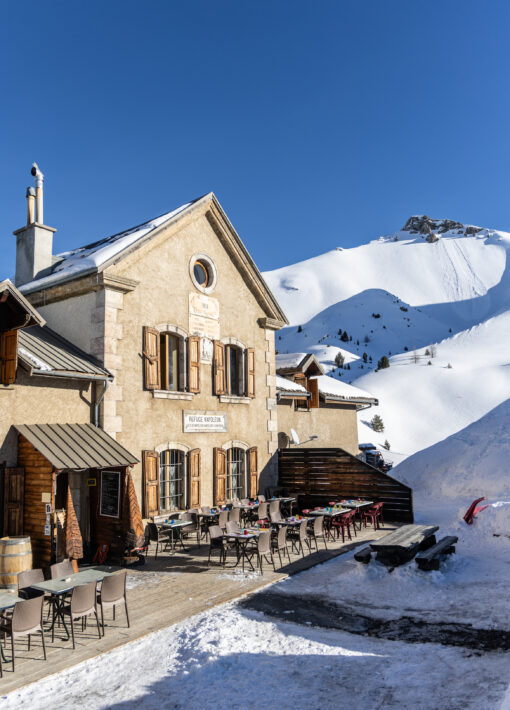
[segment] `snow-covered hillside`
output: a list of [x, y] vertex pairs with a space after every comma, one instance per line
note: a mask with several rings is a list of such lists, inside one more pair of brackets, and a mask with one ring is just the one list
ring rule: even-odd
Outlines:
[[[363, 388], [379, 398], [380, 408], [360, 413], [360, 441], [390, 442], [395, 463], [463, 428], [510, 396], [510, 302], [509, 233], [465, 225], [449, 220], [432, 220], [424, 216], [411, 217], [402, 230], [353, 249], [337, 249], [312, 259], [264, 274], [292, 324], [277, 336], [277, 349], [281, 352], [309, 351], [316, 355], [330, 375]], [[386, 428], [379, 434], [374, 433], [368, 421], [376, 412], [382, 416]], [[377, 370], [377, 364], [383, 355], [389, 358], [390, 368]], [[344, 358], [343, 367], [336, 367], [335, 358], [340, 351]]]

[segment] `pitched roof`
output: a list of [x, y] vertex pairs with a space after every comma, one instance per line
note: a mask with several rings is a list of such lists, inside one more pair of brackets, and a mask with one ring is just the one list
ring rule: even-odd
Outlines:
[[85, 424], [67, 424], [58, 424], [15, 425], [15, 429], [22, 435], [57, 469], [75, 469], [98, 468], [133, 465], [139, 460], [101, 429], [89, 423]]
[[278, 353], [275, 357], [277, 372], [300, 372], [304, 373], [312, 366], [314, 367], [315, 371], [324, 374], [324, 370], [321, 364], [312, 353]]
[[18, 357], [22, 364], [29, 369], [31, 374], [64, 377], [83, 377], [89, 379], [109, 379], [113, 377], [96, 359], [85, 353], [68, 341], [47, 327], [36, 326], [18, 331]]
[[318, 380], [319, 394], [330, 400], [343, 401], [357, 403], [378, 404], [378, 400], [369, 393], [364, 390], [335, 379], [325, 375], [310, 378]]
[[[256, 283], [261, 302], [270, 319], [277, 321], [276, 327], [289, 323], [286, 316], [272, 293], [245, 246], [226, 215], [214, 194], [212, 192], [183, 205], [174, 210], [124, 231], [76, 249], [58, 255], [54, 264], [46, 275], [20, 286], [21, 292], [28, 294], [87, 275], [101, 272], [147, 242], [159, 233], [160, 228], [175, 222], [193, 210], [212, 203], [214, 216], [209, 209], [207, 216], [214, 230], [228, 235], [228, 244], [223, 244], [234, 258]], [[217, 217], [221, 223], [219, 227]]]
[[7, 279], [0, 282], [0, 330], [9, 330], [13, 328], [27, 327], [35, 324], [44, 325], [45, 322], [43, 318], [14, 285], [10, 280]]
[[276, 375], [276, 385], [277, 391], [281, 394], [290, 394], [295, 396], [304, 395], [308, 396], [308, 393], [305, 387], [300, 384], [286, 378]]

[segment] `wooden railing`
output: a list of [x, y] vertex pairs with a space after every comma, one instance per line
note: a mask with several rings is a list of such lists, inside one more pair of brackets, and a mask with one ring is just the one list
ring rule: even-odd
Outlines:
[[336, 499], [360, 498], [384, 503], [383, 511], [385, 519], [400, 522], [413, 522], [413, 511], [412, 490], [407, 486], [359, 459], [340, 448], [291, 448], [279, 450], [279, 486], [299, 495], [299, 505], [303, 508], [325, 504]]

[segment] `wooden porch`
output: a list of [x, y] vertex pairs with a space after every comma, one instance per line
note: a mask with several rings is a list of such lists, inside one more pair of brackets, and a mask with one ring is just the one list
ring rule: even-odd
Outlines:
[[13, 673], [9, 663], [4, 663], [4, 677], [0, 681], [0, 694], [4, 694], [47, 676], [61, 671], [192, 616], [208, 610], [217, 605], [235, 600], [273, 583], [345, 553], [355, 546], [366, 544], [392, 531], [396, 526], [388, 525], [375, 532], [371, 527], [359, 532], [352, 542], [330, 541], [327, 551], [319, 540], [319, 551], [303, 556], [290, 552], [291, 561], [280, 569], [276, 558], [276, 571], [268, 564], [264, 564], [264, 576], [250, 572], [245, 574], [233, 566], [235, 559], [229, 556], [226, 568], [219, 567], [216, 554], [210, 566], [206, 565], [210, 546], [203, 541], [200, 548], [196, 546], [194, 537], [186, 544], [187, 550], [159, 554], [157, 559], [153, 558], [154, 545], [145, 566], [128, 572], [128, 601], [131, 627], [127, 628], [123, 611], [119, 606], [116, 622], [108, 612], [105, 637], [98, 639], [94, 623], [90, 619], [86, 633], [78, 632], [75, 652], [61, 628], [52, 644], [47, 634], [48, 661], [42, 660], [41, 640], [34, 634], [30, 652], [24, 638], [16, 643], [16, 669]]

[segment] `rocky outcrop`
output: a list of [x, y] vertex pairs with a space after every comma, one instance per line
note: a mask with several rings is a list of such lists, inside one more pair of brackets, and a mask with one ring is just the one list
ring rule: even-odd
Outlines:
[[445, 219], [434, 219], [430, 218], [426, 215], [414, 215], [409, 218], [403, 228], [403, 231], [407, 231], [411, 233], [418, 233], [425, 236], [432, 235], [436, 238], [427, 239], [427, 241], [433, 242], [437, 240], [437, 235], [443, 234], [450, 231], [457, 231], [457, 234], [474, 235], [483, 229], [472, 225], [465, 226], [461, 223], [453, 220]]

